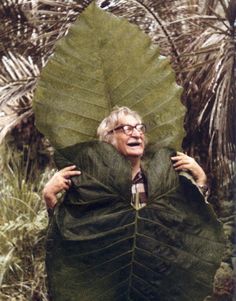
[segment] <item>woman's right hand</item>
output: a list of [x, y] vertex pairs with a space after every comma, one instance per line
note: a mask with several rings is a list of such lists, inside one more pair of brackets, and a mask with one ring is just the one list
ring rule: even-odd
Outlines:
[[72, 165], [64, 168], [54, 174], [52, 178], [47, 182], [43, 190], [43, 197], [46, 203], [47, 207], [51, 209], [56, 205], [57, 201], [57, 194], [63, 190], [67, 190], [70, 188], [71, 182], [70, 178], [73, 176], [78, 176], [82, 173], [80, 171], [76, 170], [76, 166]]

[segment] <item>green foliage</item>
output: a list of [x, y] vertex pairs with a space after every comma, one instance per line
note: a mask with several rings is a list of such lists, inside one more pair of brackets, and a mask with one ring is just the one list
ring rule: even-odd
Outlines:
[[108, 114], [115, 105], [122, 106], [127, 106], [139, 112], [148, 126], [150, 139], [159, 145], [170, 145], [178, 148], [182, 141], [183, 127], [182, 122], [184, 111], [180, 101], [181, 88], [176, 84], [174, 73], [167, 58], [159, 55], [158, 49], [152, 44], [150, 39], [135, 26], [130, 24], [125, 20], [116, 17], [100, 10], [93, 2], [80, 16], [75, 24], [71, 27], [68, 35], [58, 43], [54, 55], [42, 72], [34, 102], [34, 109], [36, 116], [36, 122], [39, 130], [47, 136], [55, 147], [59, 148], [95, 138], [97, 126]]
[[[29, 301], [34, 295], [40, 297], [42, 301], [46, 301], [45, 275], [44, 268], [44, 243], [45, 229], [47, 225], [47, 216], [45, 206], [41, 198], [40, 192], [47, 178], [46, 174], [42, 177], [33, 183], [26, 180], [26, 174], [20, 163], [19, 157], [21, 157], [19, 153], [8, 153], [4, 161], [5, 163], [9, 160], [12, 164], [4, 164], [4, 168], [1, 172], [0, 185], [0, 280], [1, 290], [0, 295], [0, 299], [4, 301], [15, 300]], [[1, 162], [4, 157], [4, 153], [1, 149]]]
[[180, 186], [178, 174], [174, 171], [170, 158], [174, 151], [167, 149], [162, 149], [158, 151], [149, 150], [148, 157], [143, 158], [143, 170], [147, 177], [148, 185], [148, 205], [137, 212], [130, 204], [131, 196], [131, 167], [125, 158], [119, 154], [115, 148], [109, 144], [90, 141], [61, 150], [57, 154], [56, 159], [59, 169], [74, 162], [82, 172], [81, 176], [72, 178], [73, 183], [72, 188], [66, 195], [63, 202], [56, 208], [47, 243], [47, 264], [52, 300], [60, 301], [121, 300], [202, 301], [211, 291], [214, 274], [220, 263], [224, 247], [224, 239], [222, 227], [210, 206], [206, 204], [203, 197], [196, 187], [185, 177], [180, 178], [184, 183]]

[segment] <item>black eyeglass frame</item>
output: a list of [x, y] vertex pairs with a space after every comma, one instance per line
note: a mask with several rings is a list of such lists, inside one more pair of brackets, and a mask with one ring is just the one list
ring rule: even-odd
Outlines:
[[[109, 134], [115, 131], [122, 129], [123, 133], [127, 134], [125, 135], [131, 135], [133, 133], [134, 127], [139, 133], [143, 134], [146, 133], [146, 125], [142, 123], [139, 123], [134, 126], [128, 124], [124, 124], [120, 125], [117, 127], [113, 129], [108, 132]], [[131, 129], [133, 130], [129, 133], [127, 133], [127, 131], [123, 128], [126, 126], [133, 128]], [[142, 129], [138, 129], [137, 126], [141, 126]]]

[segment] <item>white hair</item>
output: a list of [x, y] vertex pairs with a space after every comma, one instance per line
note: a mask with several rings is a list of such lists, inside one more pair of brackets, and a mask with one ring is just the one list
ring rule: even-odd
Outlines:
[[104, 141], [110, 143], [114, 145], [115, 143], [113, 134], [112, 130], [117, 126], [119, 125], [120, 120], [124, 117], [128, 115], [132, 116], [136, 119], [138, 123], [142, 123], [142, 120], [140, 116], [137, 112], [132, 110], [127, 107], [123, 106], [124, 107], [115, 107], [108, 117], [104, 118], [98, 127], [97, 131], [97, 135], [98, 135], [100, 141]]

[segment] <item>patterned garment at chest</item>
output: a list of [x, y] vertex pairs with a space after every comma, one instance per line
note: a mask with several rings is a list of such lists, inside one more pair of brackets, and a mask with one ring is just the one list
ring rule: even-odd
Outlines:
[[132, 181], [132, 195], [131, 204], [137, 211], [147, 205], [147, 182], [145, 177], [141, 170], [136, 174], [136, 175]]

